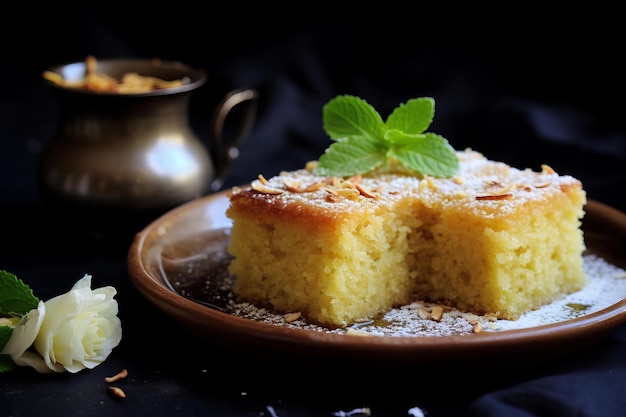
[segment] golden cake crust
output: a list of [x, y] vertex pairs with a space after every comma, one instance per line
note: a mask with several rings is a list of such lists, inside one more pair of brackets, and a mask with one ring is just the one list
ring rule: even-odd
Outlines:
[[[581, 288], [585, 282], [582, 272], [582, 253], [584, 246], [580, 226], [585, 198], [581, 182], [570, 176], [557, 174], [548, 166], [542, 166], [541, 171], [521, 170], [486, 158], [480, 153], [468, 149], [457, 152], [461, 171], [453, 178], [437, 178], [395, 173], [376, 172], [347, 179], [320, 177], [305, 169], [282, 173], [267, 180], [261, 177], [249, 186], [232, 188], [227, 214], [233, 221], [230, 251], [235, 256], [230, 270], [236, 276], [234, 292], [242, 300], [285, 313], [299, 311], [312, 321], [331, 327], [348, 325], [357, 320], [366, 319], [415, 297], [451, 304], [465, 310], [505, 318], [515, 318], [525, 311], [539, 307], [561, 295]], [[537, 276], [546, 274], [558, 274], [550, 283]], [[378, 277], [355, 276], [374, 274]]]
[[[291, 222], [310, 221], [314, 219], [322, 227], [356, 211], [372, 209], [378, 205], [390, 206], [403, 197], [418, 198], [426, 205], [461, 211], [488, 219], [508, 216], [513, 211], [546, 201], [546, 195], [582, 190], [582, 185], [579, 180], [570, 176], [560, 176], [545, 164], [539, 172], [528, 169], [519, 170], [502, 163], [488, 160], [480, 153], [469, 149], [457, 152], [461, 163], [460, 174], [451, 178], [439, 178], [392, 174], [357, 176], [345, 180], [318, 176], [306, 169], [282, 173], [265, 181], [256, 180], [246, 188], [234, 187], [230, 195], [231, 212], [287, 219]], [[365, 195], [360, 190], [365, 190], [370, 196]]]

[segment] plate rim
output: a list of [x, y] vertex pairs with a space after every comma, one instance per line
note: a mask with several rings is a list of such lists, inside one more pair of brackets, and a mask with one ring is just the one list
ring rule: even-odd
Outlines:
[[[547, 345], [568, 350], [568, 344], [576, 343], [574, 348], [582, 347], [604, 336], [626, 321], [626, 298], [595, 312], [559, 322], [525, 328], [461, 335], [431, 336], [380, 336], [364, 337], [302, 329], [282, 327], [236, 316], [202, 305], [171, 290], [152, 276], [143, 264], [149, 238], [162, 226], [200, 207], [213, 205], [227, 198], [228, 190], [223, 190], [188, 202], [173, 209], [154, 220], [135, 235], [128, 252], [128, 264], [131, 280], [140, 293], [156, 306], [206, 341], [228, 348], [234, 348], [243, 343], [252, 343], [265, 350], [280, 352], [315, 354], [324, 357], [365, 357], [372, 359], [390, 354], [395, 356], [383, 360], [435, 361], [448, 358], [454, 354], [468, 357], [484, 357], [502, 349], [508, 354], [537, 346]], [[587, 200], [586, 213], [608, 213], [618, 216], [619, 226], [626, 225], [626, 214], [616, 209], [594, 200]], [[197, 331], [201, 326], [206, 332]]]

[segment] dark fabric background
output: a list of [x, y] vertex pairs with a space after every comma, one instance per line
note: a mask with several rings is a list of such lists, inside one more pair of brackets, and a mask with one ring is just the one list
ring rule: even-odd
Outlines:
[[[244, 146], [231, 183], [246, 182], [259, 173], [298, 167], [319, 155], [330, 142], [321, 127], [321, 106], [337, 94], [354, 94], [366, 99], [385, 117], [400, 103], [418, 96], [433, 96], [436, 101], [436, 116], [430, 130], [442, 134], [459, 150], [468, 146], [516, 166], [537, 168], [542, 162], [583, 179], [591, 197], [623, 209], [625, 202], [620, 187], [625, 180], [621, 163], [626, 156], [623, 122], [625, 86], [623, 79], [625, 66], [619, 52], [622, 31], [611, 10], [568, 10], [555, 22], [555, 17], [521, 9], [488, 17], [477, 10], [455, 8], [453, 17], [445, 7], [415, 15], [396, 5], [353, 13], [285, 10], [289, 17], [262, 17], [262, 6], [231, 6], [219, 13], [201, 11], [200, 5], [159, 7], [137, 2], [108, 7], [71, 2], [57, 5], [53, 20], [45, 12], [22, 10], [14, 16], [23, 22], [14, 29], [4, 28], [3, 64], [4, 98], [2, 111], [3, 147], [39, 147], [52, 135], [55, 121], [55, 100], [39, 81], [43, 68], [84, 59], [90, 53], [98, 58], [139, 57], [179, 60], [207, 70], [211, 81], [195, 98], [193, 122], [201, 136], [213, 105], [228, 89], [249, 86], [261, 92], [259, 122], [251, 138]], [[20, 140], [7, 138], [17, 134], [23, 135]]]
[[[259, 399], [242, 403], [224, 386], [240, 389], [231, 376], [220, 389], [212, 385], [210, 393], [199, 392], [189, 365], [164, 369], [161, 381], [149, 372], [151, 360], [162, 360], [162, 353], [148, 352], [139, 358], [140, 346], [156, 327], [153, 317], [171, 323], [133, 291], [125, 271], [125, 245], [105, 250], [98, 243], [65, 242], [66, 237], [50, 234], [42, 219], [34, 175], [38, 156], [57, 125], [58, 104], [40, 80], [43, 69], [93, 56], [99, 58], [140, 57], [178, 60], [208, 70], [210, 81], [192, 97], [192, 125], [203, 138], [207, 137], [210, 112], [224, 93], [237, 87], [254, 87], [261, 93], [256, 128], [241, 148], [240, 157], [225, 186], [247, 183], [261, 172], [266, 176], [303, 166], [306, 161], [317, 158], [330, 143], [322, 128], [321, 107], [339, 93], [362, 96], [386, 118], [395, 106], [417, 96], [433, 96], [437, 112], [430, 130], [445, 136], [456, 149], [469, 147], [515, 166], [538, 170], [544, 162], [559, 172], [581, 178], [590, 198], [626, 211], [626, 131], [624, 120], [626, 87], [623, 54], [623, 26], [617, 11], [588, 4], [585, 9], [563, 8], [550, 15], [542, 8], [519, 3], [487, 10], [443, 4], [433, 10], [384, 2], [371, 8], [344, 5], [340, 14], [337, 4], [245, 5], [237, 2], [216, 7], [212, 4], [179, 2], [160, 5], [149, 3], [67, 2], [43, 7], [25, 4], [6, 6], [2, 29], [0, 108], [0, 207], [2, 231], [0, 267], [20, 275], [43, 299], [65, 291], [86, 269], [120, 288], [121, 306], [128, 305], [122, 321], [135, 333], [126, 333], [126, 345], [112, 356], [112, 367], [129, 358], [137, 360], [148, 380], [190, 415], [201, 415], [204, 408], [216, 415], [267, 415], [263, 405], [272, 401], [283, 415], [330, 415], [329, 407], [340, 404], [341, 393], [317, 388], [310, 380], [345, 379], [345, 386], [335, 380], [334, 389], [368, 383], [380, 396], [346, 395], [344, 404], [361, 407], [366, 398], [379, 407], [373, 415], [406, 415], [407, 408], [424, 404], [428, 417], [459, 415], [486, 416], [626, 416], [626, 329], [622, 327], [601, 343], [570, 358], [522, 373], [516, 370], [484, 381], [482, 375], [444, 378], [442, 389], [449, 395], [431, 396], [419, 393], [428, 383], [415, 374], [397, 376], [405, 388], [391, 395], [384, 382], [356, 380], [349, 375], [300, 375], [284, 384], [302, 384], [306, 392], [262, 390]], [[77, 396], [63, 391], [63, 383], [75, 390], [79, 379], [49, 380], [25, 371], [10, 375], [0, 374], [0, 403], [14, 415], [36, 415], [43, 410], [30, 400], [32, 395], [42, 398], [51, 386], [67, 398], [65, 415], [82, 415]], [[154, 401], [146, 387], [144, 404], [134, 404], [133, 415], [176, 412], [176, 406]], [[184, 386], [185, 394], [166, 389], [167, 377]], [[129, 412], [118, 406], [89, 409], [92, 413]], [[179, 341], [189, 342], [184, 332], [169, 329]], [[208, 348], [186, 345], [190, 352], [201, 355]], [[311, 395], [326, 398], [320, 403], [311, 400]], [[164, 350], [177, 347], [161, 341]]]

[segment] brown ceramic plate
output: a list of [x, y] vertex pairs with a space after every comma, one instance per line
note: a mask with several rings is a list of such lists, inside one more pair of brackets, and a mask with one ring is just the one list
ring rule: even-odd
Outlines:
[[[206, 342], [231, 351], [284, 359], [295, 356], [311, 360], [318, 359], [328, 364], [377, 363], [386, 366], [395, 364], [439, 365], [443, 363], [486, 365], [514, 359], [517, 364], [568, 353], [585, 347], [605, 336], [626, 321], [626, 303], [624, 299], [592, 313], [550, 324], [521, 329], [460, 335], [417, 337], [362, 337], [278, 326], [240, 317], [221, 311], [219, 304], [229, 290], [224, 271], [227, 260], [225, 249], [231, 222], [225, 215], [228, 199], [224, 191], [185, 204], [163, 215], [137, 234], [129, 250], [129, 271], [134, 285], [148, 300]], [[596, 201], [588, 201], [583, 225], [588, 250], [622, 268], [626, 266], [626, 214]], [[209, 299], [213, 307], [192, 298]]]

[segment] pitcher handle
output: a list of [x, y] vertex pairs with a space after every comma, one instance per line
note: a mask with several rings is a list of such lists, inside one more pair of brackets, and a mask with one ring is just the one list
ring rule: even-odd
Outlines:
[[[239, 147], [247, 137], [252, 129], [256, 119], [257, 111], [257, 103], [258, 93], [255, 89], [249, 88], [243, 88], [230, 91], [218, 104], [213, 114], [211, 123], [212, 133], [209, 138], [210, 142], [209, 144], [214, 161], [216, 174], [214, 179], [210, 185], [211, 191], [217, 191], [222, 187], [225, 178], [232, 167], [233, 163], [239, 156]], [[227, 119], [233, 109], [243, 103], [248, 103], [248, 106], [242, 110], [244, 112], [238, 121], [234, 135], [228, 139], [224, 137], [224, 132]]]

